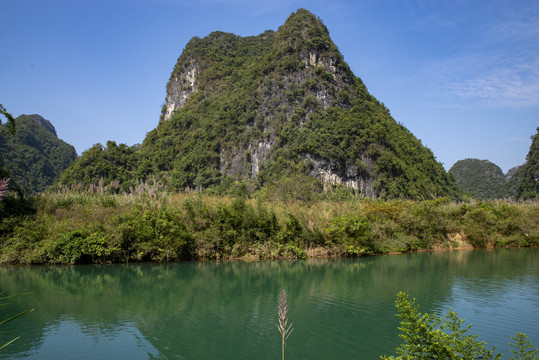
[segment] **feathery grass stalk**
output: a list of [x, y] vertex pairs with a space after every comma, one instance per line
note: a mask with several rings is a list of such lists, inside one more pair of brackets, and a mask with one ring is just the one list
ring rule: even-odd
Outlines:
[[1, 202], [2, 198], [6, 196], [8, 192], [9, 187], [9, 183], [10, 179], [8, 178], [3, 178], [5, 179], [0, 179], [0, 200]]
[[282, 360], [284, 360], [285, 356], [285, 348], [286, 342], [293, 330], [292, 328], [292, 324], [288, 325], [288, 315], [287, 296], [284, 288], [281, 292], [279, 301], [278, 310], [278, 318], [279, 322], [277, 325], [278, 330], [281, 336], [282, 344]]

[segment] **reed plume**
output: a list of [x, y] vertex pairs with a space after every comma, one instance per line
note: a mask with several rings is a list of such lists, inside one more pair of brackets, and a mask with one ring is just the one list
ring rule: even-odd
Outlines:
[[10, 179], [8, 178], [3, 178], [5, 179], [0, 179], [0, 200], [1, 202], [2, 198], [6, 196], [8, 192], [9, 187], [9, 183]]
[[281, 292], [279, 301], [278, 310], [278, 319], [279, 323], [277, 325], [278, 330], [281, 336], [282, 344], [282, 359], [284, 360], [285, 356], [285, 350], [286, 342], [288, 338], [293, 331], [292, 324], [288, 324], [288, 312], [287, 297], [286, 293], [283, 288]]

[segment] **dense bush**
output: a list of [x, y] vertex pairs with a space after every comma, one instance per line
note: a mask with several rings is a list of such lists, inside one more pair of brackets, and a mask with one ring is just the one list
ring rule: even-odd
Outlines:
[[188, 232], [181, 215], [179, 211], [166, 208], [160, 208], [146, 209], [136, 208], [123, 215], [117, 217], [119, 229], [120, 248], [131, 258], [137, 260], [170, 261], [190, 259], [192, 255], [193, 236]]
[[32, 202], [31, 211], [21, 211], [0, 219], [0, 262], [27, 263], [95, 263], [135, 261], [166, 261], [244, 258], [262, 259], [333, 255], [350, 256], [455, 247], [539, 246], [539, 205], [535, 203], [520, 203], [505, 201], [489, 201], [456, 203], [445, 199], [418, 201], [375, 201], [367, 199], [327, 200], [297, 202], [276, 200], [270, 200], [265, 196], [250, 199], [243, 195], [234, 197], [206, 195], [197, 192], [172, 195], [151, 190], [130, 194], [117, 194], [75, 191], [66, 193], [46, 194], [26, 201]]

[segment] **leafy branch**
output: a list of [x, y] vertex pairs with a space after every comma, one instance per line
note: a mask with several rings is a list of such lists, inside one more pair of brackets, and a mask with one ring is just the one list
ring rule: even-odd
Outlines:
[[[4, 115], [7, 119], [7, 125], [9, 134], [10, 132], [13, 136], [15, 133], [15, 120], [12, 115], [8, 112], [7, 111], [1, 103], [0, 105], [0, 114]], [[2, 123], [1, 118], [0, 120], [0, 126]]]
[[[11, 317], [7, 319], [0, 321], [0, 326], [5, 324], [29, 313], [35, 310], [36, 309], [29, 309]], [[34, 294], [32, 293], [20, 293], [22, 294], [17, 294], [8, 296], [0, 297], [0, 301], [1, 301], [23, 295]], [[0, 345], [0, 350], [4, 348], [20, 338], [21, 337], [17, 337], [13, 339], [2, 345]], [[8, 304], [6, 303], [0, 303], [0, 306], [4, 306]]]

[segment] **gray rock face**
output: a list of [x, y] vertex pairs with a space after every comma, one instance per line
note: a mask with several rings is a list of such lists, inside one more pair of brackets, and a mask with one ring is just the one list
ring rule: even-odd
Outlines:
[[168, 120], [174, 111], [178, 110], [185, 104], [189, 97], [197, 88], [197, 76], [199, 72], [199, 66], [193, 58], [184, 69], [170, 80], [167, 86], [167, 92], [166, 103], [163, 110], [163, 119]]
[[[373, 186], [374, 180], [368, 175], [368, 171], [361, 171], [356, 165], [348, 163], [343, 169], [333, 162], [324, 159], [314, 158], [308, 155], [303, 159], [313, 166], [310, 175], [323, 181], [325, 188], [329, 185], [341, 185], [355, 189], [361, 196], [374, 198], [375, 196]], [[373, 164], [372, 160], [368, 156], [364, 155], [361, 160], [366, 167], [372, 169]]]

